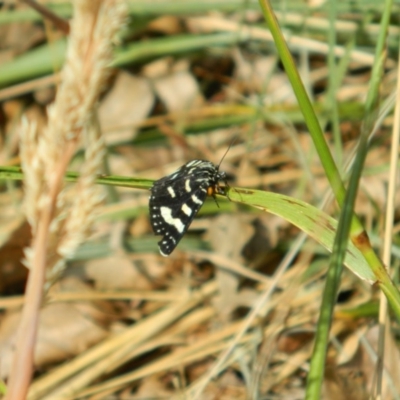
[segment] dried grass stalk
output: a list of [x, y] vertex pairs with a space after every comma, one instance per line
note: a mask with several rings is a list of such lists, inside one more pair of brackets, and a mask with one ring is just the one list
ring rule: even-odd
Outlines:
[[[48, 124], [40, 136], [33, 134], [34, 128], [28, 123], [23, 126], [21, 137], [21, 155], [25, 178], [25, 206], [27, 217], [35, 234], [43, 210], [52, 209], [52, 215], [50, 228], [51, 240], [48, 244], [48, 253], [53, 255], [51, 262], [47, 267], [53, 274], [62, 269], [64, 259], [73, 255], [77, 247], [84, 239], [93, 216], [94, 206], [99, 203], [99, 195], [96, 189], [92, 189], [94, 176], [99, 169], [103, 153], [102, 142], [95, 133], [92, 121], [98, 97], [109, 74], [109, 66], [112, 60], [112, 44], [115, 40], [117, 33], [124, 21], [126, 13], [125, 3], [117, 0], [93, 1], [75, 1], [75, 13], [71, 25], [71, 33], [66, 62], [63, 72], [63, 79], [58, 91], [56, 101], [48, 110]], [[67, 200], [73, 197], [61, 190], [62, 180], [68, 164], [81, 140], [86, 144], [86, 154], [81, 177], [74, 191], [80, 196], [71, 203]], [[32, 267], [32, 250], [27, 249], [27, 266]], [[79, 214], [80, 224], [76, 223]]]
[[[21, 130], [21, 156], [25, 179], [25, 208], [27, 217], [32, 227], [33, 239], [32, 245], [26, 252], [26, 264], [31, 269], [26, 294], [26, 299], [16, 346], [16, 353], [10, 377], [7, 399], [24, 399], [31, 378], [33, 361], [33, 351], [36, 335], [39, 308], [41, 303], [44, 279], [46, 269], [54, 275], [63, 269], [65, 258], [72, 255], [78, 246], [85, 238], [92, 222], [94, 209], [102, 198], [94, 184], [95, 175], [99, 168], [103, 154], [103, 140], [97, 136], [95, 125], [92, 123], [99, 95], [109, 74], [109, 68], [112, 58], [112, 48], [118, 31], [125, 21], [126, 9], [125, 3], [119, 0], [75, 0], [74, 5], [74, 14], [65, 66], [62, 73], [63, 77], [54, 103], [48, 110], [48, 124], [40, 134], [37, 130], [35, 122], [24, 121]], [[73, 197], [63, 188], [64, 176], [72, 156], [81, 143], [86, 144], [85, 159], [82, 169], [82, 174], [75, 188]]]

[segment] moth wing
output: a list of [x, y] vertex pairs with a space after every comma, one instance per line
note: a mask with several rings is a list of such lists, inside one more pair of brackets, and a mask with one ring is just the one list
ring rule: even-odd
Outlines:
[[163, 237], [158, 243], [161, 254], [167, 256], [173, 251], [189, 227], [193, 219], [196, 215], [206, 199], [208, 183], [206, 180], [196, 181], [196, 174], [185, 175], [183, 172], [180, 177], [178, 172], [169, 176], [165, 177], [155, 182], [151, 190], [151, 194], [149, 203], [150, 209], [150, 219], [153, 230], [156, 235], [162, 235]]

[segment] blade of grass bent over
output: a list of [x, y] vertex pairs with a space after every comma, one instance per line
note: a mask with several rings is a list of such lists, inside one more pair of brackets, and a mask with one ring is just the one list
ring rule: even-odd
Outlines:
[[[231, 201], [254, 207], [281, 217], [299, 228], [331, 252], [333, 247], [334, 238], [337, 226], [337, 221], [324, 212], [309, 204], [298, 199], [280, 194], [258, 190], [252, 190], [241, 188], [232, 187], [228, 189], [228, 197]], [[347, 267], [354, 273], [362, 279], [371, 283], [375, 281], [375, 277], [359, 250], [350, 241], [345, 262]]]

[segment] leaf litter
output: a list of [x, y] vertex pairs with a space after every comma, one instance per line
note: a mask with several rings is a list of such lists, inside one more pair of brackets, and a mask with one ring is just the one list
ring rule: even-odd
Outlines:
[[[283, 399], [302, 398], [328, 258], [326, 252], [309, 239], [301, 248], [289, 269], [284, 272], [247, 332], [235, 343], [231, 354], [211, 381], [208, 374], [247, 320], [251, 308], [273, 283], [272, 277], [299, 234], [298, 230], [282, 219], [235, 205], [226, 212], [223, 199], [218, 206], [210, 199], [177, 250], [168, 260], [157, 256], [156, 240], [147, 222], [147, 193], [117, 188], [100, 208], [98, 214], [107, 213], [108, 219], [95, 223], [89, 239], [83, 246], [86, 256], [69, 259], [65, 274], [48, 292], [42, 309], [35, 356], [35, 376], [28, 399], [81, 398], [195, 398], [196, 389], [208, 378], [200, 399], [261, 398], [268, 395]], [[97, 114], [108, 148], [107, 168], [110, 174], [159, 179], [192, 158], [204, 158], [218, 164], [233, 138], [238, 137], [220, 167], [229, 173], [231, 185], [279, 192], [316, 205], [328, 187], [306, 131], [296, 116], [296, 107], [291, 88], [274, 55], [259, 44], [249, 42], [247, 46], [203, 49], [202, 54], [186, 52], [179, 59], [171, 56], [133, 66], [128, 70], [115, 70], [105, 87]], [[330, 348], [323, 399], [347, 398], [350, 389], [354, 399], [367, 399], [376, 361], [376, 314], [360, 315], [348, 312], [362, 305], [371, 306], [377, 298], [373, 288], [346, 272], [343, 278], [338, 307], [332, 327], [333, 342]], [[15, 247], [21, 253], [26, 241], [15, 245], [13, 235], [21, 225], [21, 185], [8, 185], [3, 191], [1, 230], [2, 243], [0, 273], [2, 296], [0, 300], [0, 369], [3, 379], [7, 378], [26, 276], [20, 273], [20, 260], [12, 256]], [[385, 199], [386, 173], [390, 151], [387, 141], [390, 121], [386, 121], [370, 151], [356, 208], [372, 229], [378, 230]], [[34, 88], [14, 99], [4, 100], [2, 110], [6, 117], [1, 157], [3, 164], [17, 164], [15, 146], [8, 147], [17, 134], [13, 121], [28, 113], [41, 124], [45, 111], [42, 104], [27, 100], [42, 88]], [[155, 19], [130, 41], [151, 40], [152, 35], [171, 35], [196, 32], [200, 29], [232, 29], [231, 16], [222, 14], [207, 21], [186, 16]], [[354, 54], [344, 83], [337, 93], [341, 102], [359, 102], [366, 92], [369, 74], [367, 59]], [[308, 54], [308, 62], [299, 56], [299, 67], [308, 69], [317, 100], [322, 101], [327, 73], [321, 58]], [[384, 398], [393, 398], [400, 391], [392, 377], [398, 376], [398, 345], [392, 338], [388, 345]], [[233, 102], [258, 109], [259, 117], [232, 123], [229, 109]], [[3, 56], [26, 49], [22, 35], [16, 40], [10, 26], [2, 26], [14, 39], [4, 43], [0, 50]], [[343, 131], [358, 133], [360, 120], [355, 116], [341, 120]], [[350, 136], [345, 140], [344, 155], [349, 154], [355, 139]], [[217, 111], [214, 116], [208, 116], [206, 107]], [[28, 25], [37, 38], [37, 25]], [[325, 135], [332, 141], [329, 125]], [[336, 207], [328, 208], [334, 215]]]

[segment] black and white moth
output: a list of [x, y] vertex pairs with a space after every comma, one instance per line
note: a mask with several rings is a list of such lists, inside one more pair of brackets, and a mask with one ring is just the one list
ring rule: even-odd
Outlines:
[[151, 191], [149, 205], [150, 219], [153, 231], [157, 235], [164, 236], [158, 243], [161, 255], [166, 256], [170, 255], [178, 244], [189, 227], [192, 221], [205, 201], [207, 196], [215, 196], [215, 194], [225, 194], [224, 190], [219, 186], [219, 181], [222, 180], [226, 183], [226, 172], [219, 172], [219, 167], [208, 161], [202, 160], [194, 160], [187, 163], [181, 167], [175, 172], [154, 182]]

